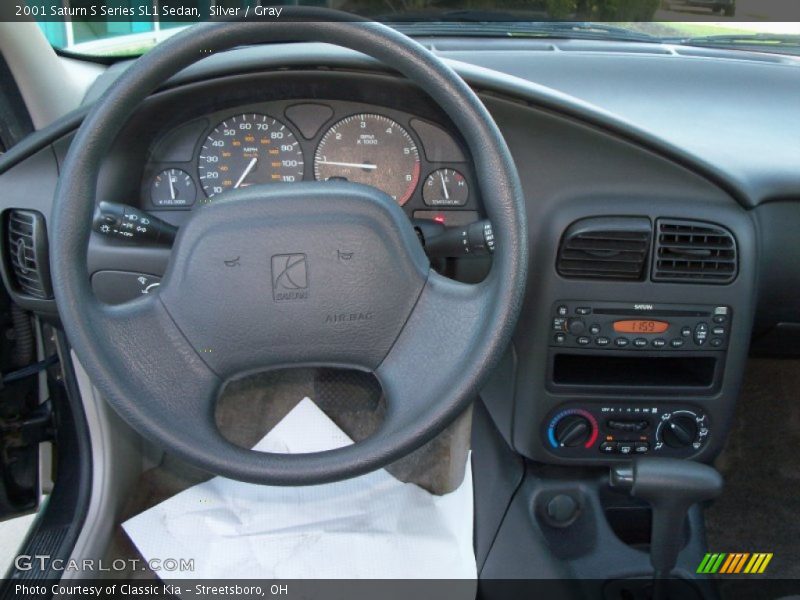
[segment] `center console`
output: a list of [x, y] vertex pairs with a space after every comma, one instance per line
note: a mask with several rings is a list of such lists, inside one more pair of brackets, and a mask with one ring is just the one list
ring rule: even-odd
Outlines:
[[603, 402], [568, 402], [554, 407], [541, 423], [541, 436], [546, 450], [557, 457], [593, 459], [600, 454], [606, 456], [655, 454], [664, 456], [689, 457], [700, 452], [710, 435], [711, 420], [701, 405], [682, 402], [646, 403], [625, 401], [624, 397], [635, 390], [657, 395], [678, 395], [687, 390], [700, 395], [712, 393], [720, 385], [729, 336], [732, 308], [724, 305], [657, 304], [641, 302], [605, 302], [558, 300], [551, 308], [552, 324], [547, 381], [549, 389], [557, 393], [618, 393], [621, 399]]
[[[481, 406], [499, 447], [490, 462], [484, 447], [474, 446], [476, 513], [485, 530], [475, 532], [491, 550], [481, 570], [482, 579], [581, 580], [585, 597], [645, 598], [655, 571], [671, 571], [688, 584], [675, 598], [700, 597], [687, 592], [706, 584], [695, 572], [707, 548], [703, 513], [697, 505], [687, 511], [666, 507], [672, 518], [663, 520], [664, 507], [690, 490], [727, 444], [746, 367], [756, 298], [757, 224], [752, 214], [704, 173], [626, 141], [610, 145], [608, 133], [587, 126], [566, 132], [543, 119], [535, 129], [505, 127], [527, 195], [529, 278], [521, 314], [511, 344], [481, 392]], [[524, 146], [540, 139], [539, 151], [525, 154]], [[492, 512], [499, 494], [505, 494], [503, 509]], [[618, 485], [633, 472], [636, 485]], [[485, 526], [496, 513], [497, 527]], [[677, 568], [669, 569], [678, 550]]]
[[730, 426], [748, 352], [754, 296], [754, 230], [748, 216], [736, 207], [673, 201], [669, 206], [652, 203], [649, 213], [634, 213], [643, 206], [631, 201], [631, 216], [591, 215], [588, 203], [577, 202], [542, 216], [550, 221], [536, 229], [540, 236], [532, 252], [539, 278], [528, 294], [513, 346], [482, 395], [495, 421], [515, 450], [541, 464], [609, 465], [641, 455], [711, 461], [723, 448]]

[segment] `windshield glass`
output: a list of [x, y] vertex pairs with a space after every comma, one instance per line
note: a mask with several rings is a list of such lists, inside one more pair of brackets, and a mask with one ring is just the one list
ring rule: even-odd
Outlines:
[[[412, 36], [519, 37], [598, 39], [680, 44], [800, 55], [800, 22], [787, 20], [796, 17], [779, 6], [773, 10], [762, 0], [472, 0], [462, 2], [439, 0], [368, 1], [364, 0], [295, 0], [292, 5], [326, 6], [386, 22]], [[59, 50], [76, 54], [112, 57], [136, 56], [193, 22], [224, 16], [241, 18], [267, 6], [259, 0], [131, 0], [88, 3], [77, 0], [51, 0], [50, 5], [43, 5], [37, 0], [29, 0], [30, 16], [35, 18], [51, 44]], [[284, 7], [277, 4], [269, 9], [277, 12], [279, 18]]]

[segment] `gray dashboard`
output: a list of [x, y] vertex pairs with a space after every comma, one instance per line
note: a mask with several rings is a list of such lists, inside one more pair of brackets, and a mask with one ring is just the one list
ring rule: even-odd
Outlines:
[[[793, 102], [800, 90], [800, 71], [795, 60], [719, 51], [691, 52], [655, 45], [489, 41], [425, 40], [475, 87], [500, 127], [517, 164], [526, 194], [531, 259], [529, 288], [513, 344], [484, 395], [493, 418], [511, 445], [525, 456], [549, 462], [583, 462], [542, 446], [548, 420], [562, 407], [582, 403], [613, 408], [620, 396], [618, 387], [598, 385], [563, 387], [553, 385], [551, 368], [558, 355], [585, 356], [599, 348], [570, 352], [552, 350], [552, 309], [557, 300], [576, 303], [689, 304], [729, 307], [732, 314], [725, 353], [701, 351], [686, 356], [715, 360], [713, 382], [678, 391], [639, 386], [628, 398], [666, 408], [700, 411], [713, 424], [712, 433], [691, 457], [710, 461], [724, 445], [753, 333], [779, 340], [768, 348], [782, 348], [783, 331], [791, 335], [800, 322], [800, 305], [790, 292], [800, 284], [800, 241], [795, 233], [800, 217], [800, 118]], [[316, 43], [241, 49], [209, 57], [178, 75], [145, 105], [107, 161], [97, 188], [102, 199], [136, 203], [151, 210], [146, 191], [156, 171], [177, 163], [153, 153], [164, 135], [205, 115], [260, 103], [276, 116], [293, 103], [335, 103], [338, 116], [365, 109], [387, 112], [408, 125], [416, 118], [440, 128], [456, 147], [460, 145], [447, 117], [427, 97], [362, 55]], [[737, 276], [725, 284], [658, 282], [646, 275], [634, 281], [570, 280], [555, 271], [561, 239], [572, 223], [593, 217], [635, 217], [655, 227], [666, 218], [719, 226], [729, 232], [737, 247]], [[1, 208], [33, 208], [48, 216], [61, 162], [68, 149], [71, 131], [81, 120], [81, 112], [37, 135], [0, 159]], [[115, 270], [159, 276], [169, 260], [169, 250], [120, 246], [95, 237], [90, 244], [89, 263], [92, 273]], [[101, 77], [87, 98], [87, 107], [128, 64], [119, 62]], [[639, 350], [627, 349], [619, 355], [657, 359], [663, 355], [650, 345]], [[161, 216], [180, 225], [190, 210], [160, 210]], [[469, 279], [470, 261], [458, 261], [451, 274]], [[195, 146], [182, 162], [187, 170], [197, 170]], [[309, 153], [321, 135], [318, 131], [306, 139]], [[430, 160], [427, 168], [458, 162]], [[463, 208], [481, 214], [478, 201]], [[424, 208], [418, 197], [408, 207]], [[210, 118], [195, 139], [212, 126]], [[467, 157], [461, 168], [470, 176]], [[590, 462], [607, 460], [595, 453]]]

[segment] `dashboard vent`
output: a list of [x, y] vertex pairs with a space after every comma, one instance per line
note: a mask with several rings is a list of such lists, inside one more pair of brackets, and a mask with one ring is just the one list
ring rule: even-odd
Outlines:
[[644, 279], [652, 232], [650, 220], [642, 217], [597, 217], [584, 219], [575, 222], [567, 229], [562, 238], [557, 257], [557, 272], [564, 277], [582, 279], [639, 280]]
[[653, 276], [653, 281], [728, 283], [734, 280], [737, 274], [737, 253], [735, 240], [730, 231], [718, 225], [701, 222], [658, 219], [657, 224], [657, 237], [655, 246]]
[[39, 299], [47, 299], [52, 298], [52, 290], [49, 273], [48, 248], [43, 215], [35, 211], [14, 209], [8, 212], [6, 216], [6, 227], [9, 261], [18, 290], [21, 294]]

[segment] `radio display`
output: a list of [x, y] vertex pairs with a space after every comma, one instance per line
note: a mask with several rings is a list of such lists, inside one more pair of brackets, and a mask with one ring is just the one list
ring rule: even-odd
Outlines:
[[643, 334], [654, 334], [666, 332], [669, 327], [669, 322], [650, 320], [623, 320], [614, 322], [613, 327], [614, 331], [618, 333]]

